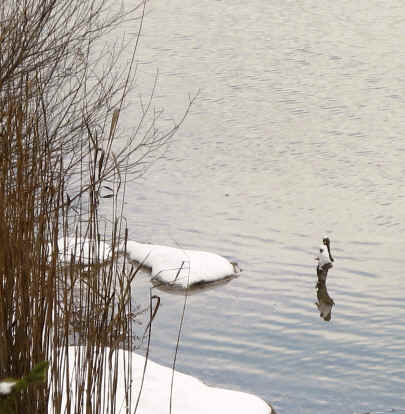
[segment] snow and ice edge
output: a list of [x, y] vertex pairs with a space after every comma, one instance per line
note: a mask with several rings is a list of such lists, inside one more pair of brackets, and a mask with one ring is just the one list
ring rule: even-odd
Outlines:
[[[139, 393], [142, 388], [136, 414], [170, 414], [170, 403], [171, 385], [173, 369], [160, 365], [133, 352], [122, 350], [112, 351], [110, 356], [110, 349], [106, 348], [103, 354], [106, 359], [104, 367], [108, 367], [107, 358], [118, 359], [118, 380], [114, 399], [116, 412], [121, 413], [135, 410]], [[198, 379], [174, 370], [174, 376], [172, 398], [172, 414], [270, 414], [274, 412], [269, 404], [257, 396], [247, 393], [208, 386]], [[86, 347], [70, 346], [68, 351], [70, 403], [72, 408], [78, 403], [75, 390], [82, 385], [86, 388], [87, 384], [79, 384], [79, 378], [87, 378], [87, 373], [82, 371], [85, 363]], [[102, 391], [111, 390], [111, 379], [105, 371]], [[62, 386], [62, 412], [64, 411], [67, 403], [66, 393], [67, 387], [65, 382]], [[103, 394], [101, 412], [107, 412], [109, 398]], [[50, 401], [48, 412], [52, 413], [52, 405]], [[146, 362], [146, 369], [144, 379], [142, 373]], [[127, 376], [128, 370], [132, 373], [132, 377]], [[126, 398], [130, 390], [131, 399]], [[96, 393], [93, 398], [97, 398]], [[66, 367], [61, 371], [65, 371]]]

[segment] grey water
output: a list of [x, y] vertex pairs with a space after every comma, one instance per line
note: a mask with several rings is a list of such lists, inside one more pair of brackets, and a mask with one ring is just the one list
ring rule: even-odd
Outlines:
[[[405, 48], [405, 2], [397, 0], [391, 1], [368, 0], [329, 2], [310, 0], [196, 1], [172, 0], [165, 2], [149, 2], [137, 57], [137, 86], [130, 97], [136, 113], [139, 96], [147, 96], [157, 69], [160, 75], [154, 103], [165, 109], [163, 121], [179, 120], [190, 96], [200, 92], [185, 122], [170, 145], [142, 180], [127, 184], [126, 211], [131, 240], [216, 252], [238, 262], [243, 269], [242, 275], [226, 284], [188, 297], [176, 368], [209, 384], [253, 393], [271, 402], [279, 413], [364, 413], [405, 409], [405, 253]], [[162, 303], [152, 328], [151, 359], [169, 366], [173, 360], [184, 296], [157, 291]], [[317, 306], [315, 257], [324, 234], [330, 236], [335, 263], [327, 278], [328, 293], [335, 303], [329, 323], [320, 317]], [[148, 277], [138, 277], [137, 301], [147, 300]]]

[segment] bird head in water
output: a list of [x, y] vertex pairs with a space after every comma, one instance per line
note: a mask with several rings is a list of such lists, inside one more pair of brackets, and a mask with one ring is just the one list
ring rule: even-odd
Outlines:
[[330, 239], [328, 237], [324, 237], [323, 239], [323, 243], [327, 248], [329, 256], [331, 261], [334, 262], [334, 260], [331, 254], [330, 247]]

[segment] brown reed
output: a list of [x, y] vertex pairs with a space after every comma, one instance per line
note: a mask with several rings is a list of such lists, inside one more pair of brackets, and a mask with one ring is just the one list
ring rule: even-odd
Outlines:
[[[133, 281], [138, 269], [128, 264], [124, 253], [128, 233], [123, 214], [126, 181], [131, 177], [136, 178], [145, 173], [146, 168], [161, 152], [182, 123], [190, 108], [191, 100], [179, 122], [164, 131], [158, 127], [158, 111], [153, 108], [154, 85], [148, 102], [142, 106], [138, 127], [118, 150], [115, 143], [120, 137], [120, 118], [125, 108], [125, 100], [134, 83], [133, 66], [147, 1], [142, 1], [129, 10], [111, 12], [105, 0], [20, 0], [4, 0], [0, 5], [0, 377], [23, 377], [40, 361], [51, 361], [48, 383], [41, 386], [30, 387], [15, 398], [12, 409], [18, 413], [61, 412], [63, 392], [67, 396], [65, 413], [114, 412], [117, 377], [117, 361], [107, 349], [135, 349], [137, 344], [134, 322], [137, 314], [134, 303]], [[138, 28], [130, 66], [125, 72], [120, 71], [119, 58], [125, 47], [99, 47], [104, 34], [116, 30], [122, 22], [132, 20]], [[75, 400], [69, 397], [69, 372], [75, 364], [78, 374], [75, 384]], [[79, 356], [67, 365], [67, 347], [72, 344], [82, 345]], [[130, 402], [130, 360], [124, 372], [128, 376], [126, 398]], [[103, 241], [112, 247], [107, 259], [102, 253]], [[73, 255], [67, 246], [72, 237], [78, 247]], [[101, 210], [108, 201], [109, 216], [102, 215]], [[84, 238], [90, 247], [79, 250]]]

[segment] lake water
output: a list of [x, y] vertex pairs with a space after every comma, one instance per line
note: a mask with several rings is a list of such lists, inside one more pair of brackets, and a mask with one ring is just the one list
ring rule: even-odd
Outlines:
[[[271, 402], [279, 413], [354, 413], [405, 408], [405, 254], [405, 47], [405, 3], [401, 0], [387, 2], [376, 0], [322, 2], [313, 0], [231, 1], [172, 0], [148, 4], [138, 61], [138, 86], [131, 96], [136, 113], [139, 94], [147, 94], [153, 74], [159, 68], [159, 83], [155, 103], [165, 109], [164, 120], [180, 118], [189, 96], [201, 91], [186, 121], [169, 148], [142, 180], [128, 184], [126, 211], [131, 240], [212, 251], [239, 262], [244, 270], [240, 277], [219, 288], [189, 296], [176, 367], [210, 384], [252, 392]], [[157, 291], [163, 301], [153, 326], [151, 358], [168, 366], [172, 363], [184, 297]], [[325, 232], [331, 238], [335, 264], [328, 277], [328, 292], [335, 302], [330, 323], [322, 320], [316, 307], [316, 276], [314, 256]], [[137, 280], [137, 301], [146, 300], [149, 281], [145, 275]]]

